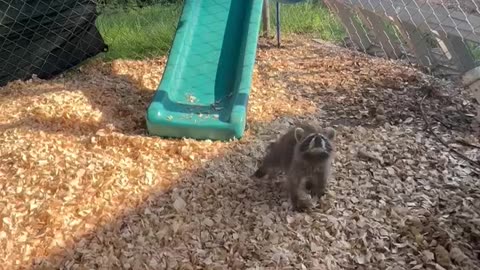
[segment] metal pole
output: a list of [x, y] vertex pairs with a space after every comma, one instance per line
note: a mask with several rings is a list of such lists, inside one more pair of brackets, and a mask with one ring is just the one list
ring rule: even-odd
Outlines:
[[276, 23], [277, 45], [279, 49], [280, 47], [280, 2], [277, 1], [276, 4]]
[[263, 0], [262, 21], [263, 19], [263, 36], [265, 37], [269, 37], [270, 23], [269, 0]]

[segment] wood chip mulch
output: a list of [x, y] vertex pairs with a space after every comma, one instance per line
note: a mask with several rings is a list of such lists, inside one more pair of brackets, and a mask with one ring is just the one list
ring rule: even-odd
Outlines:
[[[419, 102], [425, 97], [423, 110], [435, 133], [452, 147], [478, 163], [480, 158], [480, 149], [462, 144], [480, 145], [478, 132], [474, 130], [473, 102], [469, 94], [453, 83], [428, 76], [397, 63], [296, 37], [284, 40], [284, 48], [278, 49], [263, 39], [259, 47], [249, 108], [247, 133], [244, 139], [227, 143], [189, 140], [170, 140], [146, 136], [144, 114], [162, 74], [165, 58], [140, 61], [91, 62], [58, 78], [48, 81], [12, 82], [0, 90], [0, 269], [367, 269], [480, 269], [480, 169], [451, 152], [426, 130]], [[256, 180], [250, 177], [267, 144], [298, 119], [336, 127], [338, 152], [327, 195], [316, 203], [316, 208], [306, 213], [293, 212], [282, 184], [284, 178]]]

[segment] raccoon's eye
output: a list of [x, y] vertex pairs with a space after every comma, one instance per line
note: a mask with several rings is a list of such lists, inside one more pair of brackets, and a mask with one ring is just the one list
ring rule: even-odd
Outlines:
[[300, 147], [300, 151], [304, 152], [311, 148], [311, 147], [312, 142], [315, 142], [315, 134], [311, 134], [304, 138], [305, 139], [301, 142]]

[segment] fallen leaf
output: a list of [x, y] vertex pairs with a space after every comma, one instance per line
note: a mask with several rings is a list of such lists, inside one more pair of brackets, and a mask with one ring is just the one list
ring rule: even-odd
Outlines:
[[436, 262], [440, 265], [445, 268], [449, 268], [451, 264], [449, 253], [443, 246], [439, 245], [435, 248], [435, 256]]
[[175, 209], [179, 212], [183, 211], [184, 209], [185, 211], [186, 203], [181, 197], [177, 197], [176, 200], [175, 200], [173, 205]]

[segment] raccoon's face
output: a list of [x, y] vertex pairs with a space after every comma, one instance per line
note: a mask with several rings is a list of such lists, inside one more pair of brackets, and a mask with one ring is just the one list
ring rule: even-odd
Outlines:
[[298, 149], [299, 152], [305, 160], [314, 161], [321, 161], [325, 160], [329, 158], [332, 152], [333, 148], [329, 140], [323, 135], [318, 133], [314, 133], [307, 136], [300, 142]]
[[334, 149], [332, 143], [336, 132], [332, 129], [328, 129], [321, 133], [313, 133], [303, 137], [300, 131], [299, 137], [297, 137], [298, 145], [297, 150], [300, 156], [304, 159], [311, 162], [319, 162], [324, 161], [330, 158]]

